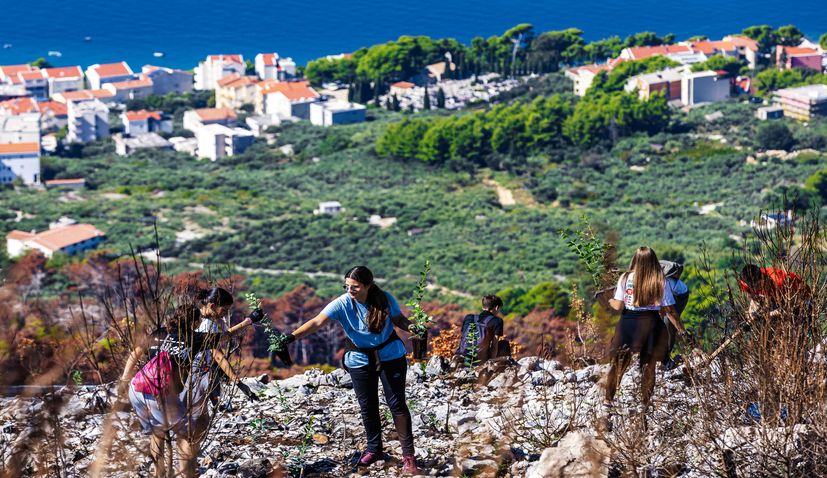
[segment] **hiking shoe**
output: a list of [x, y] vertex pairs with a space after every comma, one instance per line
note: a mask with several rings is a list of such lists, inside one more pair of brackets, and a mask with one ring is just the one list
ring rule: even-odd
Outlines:
[[402, 471], [407, 474], [416, 475], [420, 474], [420, 470], [417, 468], [415, 456], [403, 456], [403, 462]]
[[381, 459], [382, 453], [373, 452], [369, 451], [364, 451], [356, 464], [359, 466], [368, 466]]

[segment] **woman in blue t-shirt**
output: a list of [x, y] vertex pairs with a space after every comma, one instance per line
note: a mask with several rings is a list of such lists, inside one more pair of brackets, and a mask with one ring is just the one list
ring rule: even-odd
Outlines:
[[609, 302], [613, 309], [621, 311], [621, 318], [615, 329], [615, 334], [610, 347], [611, 366], [606, 378], [606, 392], [604, 404], [608, 406], [612, 404], [616, 390], [623, 375], [631, 363], [633, 353], [639, 353], [639, 364], [642, 374], [641, 392], [643, 404], [648, 404], [654, 389], [656, 363], [665, 355], [667, 343], [662, 337], [668, 332], [660, 316], [665, 315], [679, 331], [686, 332], [674, 307], [675, 302], [654, 250], [648, 247], [639, 247], [632, 260], [628, 271], [621, 275], [613, 298]]
[[381, 379], [387, 404], [390, 409], [403, 452], [403, 472], [418, 474], [415, 458], [411, 415], [405, 400], [405, 382], [407, 370], [406, 348], [394, 329], [394, 325], [407, 331], [410, 323], [402, 313], [395, 298], [375, 284], [372, 272], [366, 266], [357, 266], [346, 273], [344, 288], [346, 292], [327, 305], [319, 315], [301, 325], [291, 334], [287, 334], [287, 343], [303, 338], [315, 332], [329, 320], [334, 320], [342, 326], [347, 337], [344, 364], [351, 375], [354, 390], [360, 406], [361, 415], [367, 438], [367, 448], [358, 459], [358, 465], [367, 466], [383, 457], [378, 391], [378, 383]]

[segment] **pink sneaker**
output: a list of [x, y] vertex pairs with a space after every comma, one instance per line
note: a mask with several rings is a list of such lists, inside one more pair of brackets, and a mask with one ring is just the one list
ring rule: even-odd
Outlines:
[[415, 456], [403, 456], [403, 464], [402, 471], [407, 474], [416, 475], [420, 474], [420, 471], [417, 466]]
[[364, 451], [358, 461], [358, 466], [368, 466], [379, 460], [381, 457], [381, 453], [377, 453], [368, 451]]

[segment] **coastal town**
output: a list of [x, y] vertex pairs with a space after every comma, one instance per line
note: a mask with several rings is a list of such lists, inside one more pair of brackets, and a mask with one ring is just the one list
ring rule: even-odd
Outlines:
[[[42, 154], [55, 154], [67, 147], [111, 138], [117, 155], [128, 156], [140, 150], [172, 150], [216, 162], [243, 152], [255, 142], [273, 137], [267, 130], [286, 122], [307, 122], [319, 127], [365, 122], [369, 106], [415, 112], [436, 107], [450, 110], [488, 104], [537, 75], [474, 74], [459, 78], [449, 53], [445, 61], [430, 64], [414, 75], [389, 84], [386, 92], [361, 105], [351, 100], [348, 87], [336, 82], [312, 85], [291, 58], [274, 53], [258, 53], [251, 62], [239, 54], [209, 54], [190, 71], [145, 64], [138, 71], [125, 62], [58, 67], [23, 64], [0, 66], [0, 183], [39, 188], [83, 189], [85, 178], [42, 179], [41, 160]], [[827, 84], [815, 84], [774, 90], [770, 101], [755, 97], [755, 78], [722, 70], [698, 69], [711, 58], [733, 59], [754, 71], [763, 58], [757, 40], [735, 35], [716, 40], [702, 40], [623, 48], [618, 56], [599, 63], [565, 67], [564, 76], [572, 81], [572, 94], [583, 98], [600, 75], [607, 75], [624, 64], [663, 56], [670, 66], [627, 77], [623, 89], [646, 101], [654, 94], [663, 95], [672, 107], [685, 111], [738, 96], [765, 103], [755, 113], [761, 121], [788, 117], [805, 122], [814, 117], [827, 115]], [[11, 231], [7, 236], [7, 253], [13, 258], [34, 247], [48, 256], [60, 250], [70, 254], [96, 247], [106, 235], [94, 225], [55, 221], [50, 228], [64, 233]], [[821, 73], [827, 68], [827, 49], [804, 38], [797, 46], [776, 45], [763, 60], [779, 71], [794, 70]], [[129, 109], [128, 104], [149, 98], [191, 94], [197, 91], [211, 94], [209, 107], [187, 110], [177, 126], [169, 114], [149, 109]], [[326, 57], [332, 61], [350, 57], [342, 54]]]

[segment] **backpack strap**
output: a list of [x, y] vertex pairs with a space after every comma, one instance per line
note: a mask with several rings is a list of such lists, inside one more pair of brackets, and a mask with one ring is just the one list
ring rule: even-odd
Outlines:
[[[388, 338], [380, 344], [374, 347], [369, 347], [365, 348], [361, 347], [357, 347], [349, 337], [345, 336], [345, 348], [346, 352], [359, 352], [368, 356], [368, 367], [374, 367], [376, 371], [381, 370], [381, 361], [378, 353], [385, 347], [393, 342], [401, 339], [394, 329]], [[347, 368], [344, 364], [344, 355], [342, 361], [344, 367], [347, 371]]]

